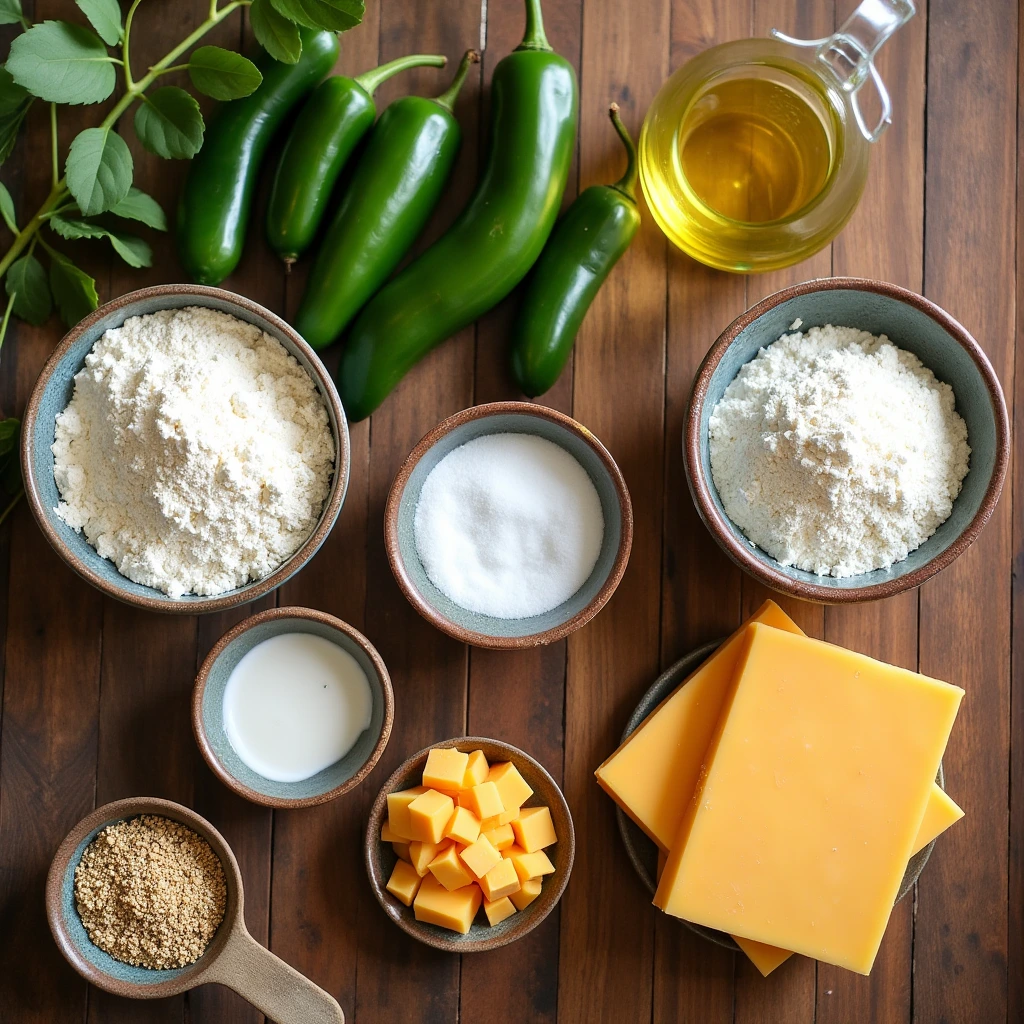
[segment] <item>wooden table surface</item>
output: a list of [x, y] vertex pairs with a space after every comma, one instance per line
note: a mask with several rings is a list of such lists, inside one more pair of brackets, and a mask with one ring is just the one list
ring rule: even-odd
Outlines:
[[[233, 844], [245, 878], [247, 924], [255, 936], [331, 992], [356, 1022], [840, 1022], [1024, 1021], [1024, 743], [1024, 673], [1012, 643], [1024, 637], [1024, 593], [1012, 570], [1024, 556], [1019, 500], [1024, 500], [1024, 462], [1016, 459], [1001, 502], [978, 544], [919, 592], [851, 609], [782, 602], [808, 633], [963, 686], [968, 692], [945, 757], [947, 786], [968, 816], [940, 840], [913, 896], [896, 907], [870, 979], [796, 956], [765, 981], [744, 958], [707, 943], [651, 907], [618, 842], [612, 804], [593, 782], [593, 768], [614, 748], [629, 713], [659, 671], [691, 648], [732, 630], [767, 594], [726, 560], [698, 520], [686, 490], [679, 451], [682, 420], [694, 369], [717, 334], [753, 301], [791, 282], [837, 273], [882, 278], [922, 292], [958, 317], [980, 341], [1003, 382], [1013, 417], [1015, 370], [1018, 119], [1018, 10], [1012, 0], [931, 0], [885, 49], [880, 63], [895, 104], [894, 126], [876, 148], [865, 197], [849, 225], [830, 248], [788, 271], [747, 278], [710, 272], [671, 248], [647, 214], [637, 241], [601, 292], [581, 331], [573, 365], [544, 400], [590, 427], [618, 460], [631, 491], [637, 527], [628, 571], [606, 610], [565, 642], [519, 654], [466, 649], [428, 626], [402, 598], [387, 566], [382, 540], [382, 510], [392, 476], [414, 443], [443, 417], [472, 404], [517, 396], [507, 374], [505, 346], [512, 305], [507, 302], [426, 358], [371, 420], [352, 427], [352, 484], [337, 527], [311, 565], [260, 605], [202, 618], [147, 615], [102, 597], [59, 562], [23, 505], [0, 532], [0, 622], [6, 622], [0, 743], [0, 1020], [26, 1022], [257, 1022], [261, 1016], [228, 991], [210, 985], [166, 1002], [130, 1003], [89, 988], [58, 955], [43, 914], [43, 882], [51, 856], [69, 828], [96, 805], [133, 794], [173, 798], [205, 814]], [[371, 895], [362, 863], [361, 838], [369, 803], [393, 766], [429, 742], [462, 733], [495, 736], [526, 748], [562, 781], [578, 830], [576, 865], [558, 912], [514, 948], [460, 959], [417, 945], [389, 922]], [[378, 646], [395, 680], [396, 714], [390, 745], [362, 788], [325, 807], [276, 814], [233, 797], [206, 769], [191, 738], [188, 702], [198, 661], [230, 625], [273, 603], [319, 607], [356, 625]], [[622, 151], [606, 120], [607, 103], [616, 100], [633, 132], [669, 71], [712, 44], [780, 28], [805, 37], [825, 36], [848, 14], [849, 0], [567, 0], [544, 0], [548, 36], [579, 71], [581, 104], [579, 145], [568, 191], [619, 177]], [[343, 38], [340, 68], [350, 74], [411, 51], [444, 52], [453, 60], [486, 37], [486, 51], [457, 104], [465, 140], [453, 186], [429, 234], [434, 238], [469, 196], [481, 160], [490, 73], [522, 36], [522, 3], [514, 0], [370, 0], [364, 24]], [[0, 396], [4, 415], [18, 414], [61, 329], [55, 319], [41, 329], [18, 324], [2, 349]], [[253, 226], [245, 260], [226, 285], [288, 316], [301, 293], [302, 269], [286, 277]], [[39, 103], [3, 176], [21, 209], [35, 208], [48, 187], [48, 123]], [[143, 4], [132, 54], [141, 66], [158, 58], [206, 15], [207, 0]], [[82, 243], [104, 300], [142, 285], [182, 279], [171, 245], [160, 242], [152, 271], [132, 271]], [[126, 124], [140, 184], [172, 210], [185, 166], [145, 155]], [[379, 107], [404, 91], [434, 94], [449, 74], [425, 69], [384, 85]], [[96, 115], [92, 108], [63, 108], [62, 145]], [[68, 0], [37, 0], [32, 17], [79, 17]], [[238, 14], [209, 40], [238, 46], [249, 32]]]

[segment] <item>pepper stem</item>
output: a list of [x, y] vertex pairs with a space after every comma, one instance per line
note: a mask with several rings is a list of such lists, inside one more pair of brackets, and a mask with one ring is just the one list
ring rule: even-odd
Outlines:
[[540, 0], [526, 0], [526, 27], [523, 39], [517, 50], [532, 50], [551, 51], [552, 47], [549, 43], [544, 30], [542, 10]]
[[480, 56], [477, 51], [470, 49], [465, 54], [449, 87], [441, 94], [435, 98], [435, 102], [449, 112], [453, 111], [454, 104], [472, 65], [480, 61]]
[[618, 104], [613, 102], [609, 108], [610, 119], [626, 150], [627, 158], [627, 167], [623, 176], [612, 187], [617, 189], [635, 202], [636, 198], [637, 170], [637, 155], [635, 146], [619, 114]]
[[370, 97], [382, 83], [400, 72], [414, 67], [427, 66], [444, 67], [448, 59], [443, 55], [413, 54], [389, 62], [355, 76], [354, 80]]

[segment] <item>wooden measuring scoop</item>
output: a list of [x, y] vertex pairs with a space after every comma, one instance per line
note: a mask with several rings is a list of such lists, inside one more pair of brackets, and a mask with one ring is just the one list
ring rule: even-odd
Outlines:
[[[46, 884], [47, 915], [54, 940], [70, 964], [91, 983], [108, 992], [128, 998], [159, 998], [177, 994], [202, 984], [219, 983], [232, 989], [278, 1024], [344, 1024], [344, 1014], [334, 998], [254, 940], [244, 926], [242, 880], [237, 862], [226, 840], [209, 822], [188, 808], [168, 800], [139, 797], [116, 801], [98, 808], [75, 826], [60, 846], [51, 865]], [[195, 963], [183, 968], [158, 970], [136, 967], [117, 961], [91, 942], [77, 913], [74, 897], [74, 872], [86, 847], [105, 826], [146, 814], [161, 816], [182, 823], [206, 839], [223, 866], [227, 888], [225, 916], [207, 950]]]

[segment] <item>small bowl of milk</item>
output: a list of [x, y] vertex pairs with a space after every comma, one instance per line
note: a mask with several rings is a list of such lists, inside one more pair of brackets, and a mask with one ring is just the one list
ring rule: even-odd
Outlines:
[[192, 721], [197, 744], [211, 769], [229, 788], [249, 800], [267, 806], [285, 808], [310, 806], [332, 800], [357, 786], [375, 766], [388, 741], [393, 721], [393, 692], [387, 668], [373, 645], [351, 625], [317, 610], [285, 606], [258, 613], [233, 628], [211, 649], [198, 674], [193, 694]]

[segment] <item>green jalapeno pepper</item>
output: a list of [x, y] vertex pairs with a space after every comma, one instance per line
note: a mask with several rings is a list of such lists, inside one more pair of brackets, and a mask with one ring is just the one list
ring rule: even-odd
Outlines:
[[565, 366], [581, 324], [594, 297], [635, 236], [641, 222], [636, 200], [637, 164], [635, 147], [619, 116], [617, 104], [610, 105], [610, 118], [627, 151], [627, 170], [621, 179], [613, 185], [590, 186], [577, 197], [556, 225], [529, 278], [513, 330], [511, 365], [514, 379], [526, 395], [532, 398], [547, 391], [555, 382]]
[[206, 132], [204, 145], [191, 163], [179, 203], [177, 241], [181, 263], [192, 279], [201, 284], [218, 284], [233, 271], [241, 258], [247, 224], [260, 163], [273, 136], [291, 110], [332, 68], [340, 47], [334, 32], [301, 29], [302, 51], [298, 63], [287, 64], [276, 61], [263, 52], [256, 62], [264, 77], [260, 85], [250, 96], [220, 105]]
[[440, 197], [451, 172], [460, 145], [461, 131], [451, 109], [472, 64], [480, 58], [472, 49], [467, 52], [449, 89], [434, 100], [410, 95], [395, 101], [383, 111], [357, 164], [338, 209], [321, 242], [294, 325], [315, 350], [331, 344], [361, 308], [385, 282], [425, 226]]
[[527, 0], [527, 28], [522, 44], [495, 67], [492, 86], [489, 158], [474, 196], [449, 231], [375, 295], [354, 321], [338, 370], [339, 390], [350, 420], [361, 420], [375, 410], [406, 372], [433, 347], [479, 317], [508, 294], [535, 263], [554, 224], [570, 168], [576, 132], [577, 94], [575, 74], [570, 62], [552, 52], [543, 31], [539, 0]]
[[373, 93], [386, 80], [406, 69], [422, 66], [444, 66], [447, 60], [444, 56], [415, 54], [397, 59], [355, 77], [333, 76], [319, 85], [302, 109], [283, 148], [268, 203], [266, 230], [270, 246], [287, 264], [293, 263], [310, 245], [319, 227], [332, 191], [344, 166], [359, 142], [373, 125], [376, 115]]

